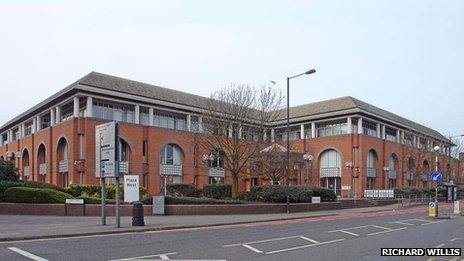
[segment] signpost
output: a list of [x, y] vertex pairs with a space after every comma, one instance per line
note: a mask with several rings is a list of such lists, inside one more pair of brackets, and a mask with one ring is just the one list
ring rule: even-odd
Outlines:
[[116, 204], [116, 224], [119, 229], [120, 225], [120, 214], [119, 207], [120, 209], [119, 190], [119, 172], [117, 162], [117, 123], [113, 121], [96, 126], [95, 131], [95, 143], [96, 147], [95, 154], [95, 173], [96, 177], [101, 179], [101, 205], [102, 225], [106, 225], [106, 215], [105, 210], [106, 192], [105, 185], [106, 185], [105, 178], [115, 178], [116, 182], [116, 190], [115, 194]]
[[[433, 205], [432, 206], [432, 202], [430, 203], [429, 208], [429, 216], [431, 216], [431, 218], [433, 213], [433, 217], [439, 217], [438, 216], [438, 183], [440, 183], [442, 179], [442, 177], [441, 173], [437, 170], [433, 172], [431, 176], [432, 176], [432, 180], [435, 184], [435, 201]], [[431, 212], [431, 207], [435, 208], [433, 212]]]

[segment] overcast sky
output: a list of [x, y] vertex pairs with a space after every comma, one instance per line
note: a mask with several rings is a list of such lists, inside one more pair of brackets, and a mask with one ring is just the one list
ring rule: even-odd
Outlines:
[[243, 82], [257, 85], [274, 80], [280, 88], [285, 87], [285, 77], [300, 73], [310, 68], [316, 68], [316, 74], [291, 81], [291, 105], [298, 105], [347, 95], [352, 96], [435, 129], [446, 135], [464, 133], [464, 1], [404, 1], [321, 1], [74, 1], [13, 1], [1, 0], [0, 5], [0, 72], [1, 80], [0, 125], [92, 71], [96, 71], [206, 96], [216, 89], [233, 82]]

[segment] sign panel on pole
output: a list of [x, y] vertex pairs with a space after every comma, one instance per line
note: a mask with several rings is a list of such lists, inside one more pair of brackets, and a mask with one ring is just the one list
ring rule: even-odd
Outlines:
[[432, 178], [433, 182], [437, 183], [441, 182], [442, 178], [442, 176], [440, 172], [436, 171], [432, 173]]
[[116, 177], [117, 173], [116, 162], [116, 122], [109, 122], [96, 126], [95, 131], [95, 174], [97, 178], [112, 178]]
[[129, 203], [137, 201], [139, 201], [139, 176], [137, 175], [125, 175], [124, 178], [124, 201]]

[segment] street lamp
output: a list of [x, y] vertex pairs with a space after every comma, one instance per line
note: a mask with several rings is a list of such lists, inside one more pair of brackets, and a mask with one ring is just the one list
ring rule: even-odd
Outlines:
[[307, 185], [311, 185], [312, 179], [312, 175], [309, 175], [309, 168], [308, 163], [312, 162], [313, 157], [311, 154], [307, 153], [306, 153], [303, 155], [303, 159], [306, 163], [306, 181]]
[[287, 177], [290, 171], [290, 136], [289, 117], [289, 95], [290, 83], [290, 79], [292, 79], [303, 75], [307, 75], [315, 73], [316, 71], [315, 69], [311, 69], [305, 72], [291, 77], [287, 77], [287, 123], [286, 127], [287, 145], [287, 149], [286, 153], [287, 159]]

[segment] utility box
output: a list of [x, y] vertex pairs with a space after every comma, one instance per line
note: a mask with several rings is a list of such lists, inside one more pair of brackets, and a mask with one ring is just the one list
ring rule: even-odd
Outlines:
[[165, 196], [153, 196], [153, 214], [156, 215], [165, 215]]

